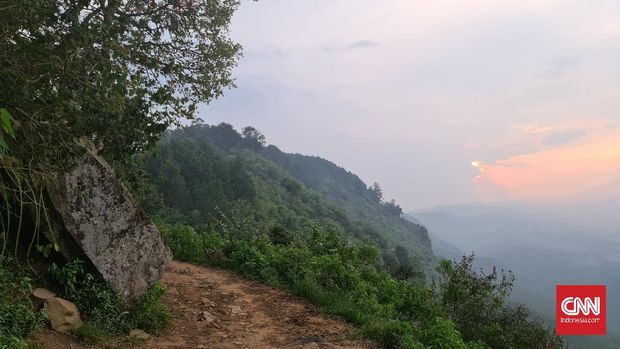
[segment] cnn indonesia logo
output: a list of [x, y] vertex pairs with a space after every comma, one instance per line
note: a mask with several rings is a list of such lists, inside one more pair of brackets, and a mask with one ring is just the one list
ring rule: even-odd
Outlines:
[[606, 286], [602, 285], [556, 285], [556, 333], [560, 335], [606, 335]]

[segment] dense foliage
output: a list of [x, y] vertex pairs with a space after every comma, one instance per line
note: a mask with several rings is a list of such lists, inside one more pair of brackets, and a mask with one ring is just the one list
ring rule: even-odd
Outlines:
[[[433, 282], [423, 277], [422, 269], [435, 268], [426, 232], [420, 225], [402, 221], [398, 204], [385, 202], [379, 185], [366, 186], [357, 176], [323, 159], [281, 152], [274, 146], [267, 146], [263, 135], [254, 128], [246, 128], [240, 134], [227, 124], [217, 126], [197, 125], [170, 132], [160, 143], [159, 153], [146, 161], [145, 172], [151, 184], [132, 187], [152, 213], [158, 216], [164, 235], [176, 258], [196, 263], [226, 267], [273, 285], [287, 288], [319, 305], [327, 312], [342, 316], [359, 327], [364, 334], [394, 348], [561, 348], [562, 342], [522, 306], [511, 306], [506, 300], [512, 286], [512, 275], [494, 271], [486, 275], [473, 270], [471, 257], [465, 257], [460, 263], [444, 261], [431, 274]], [[140, 173], [140, 164], [123, 172], [126, 179]]]
[[168, 326], [172, 319], [171, 313], [160, 301], [166, 290], [160, 285], [156, 285], [144, 295], [136, 305], [132, 306], [125, 305], [98, 274], [88, 272], [85, 268], [85, 263], [79, 260], [74, 260], [61, 267], [51, 264], [48, 274], [48, 279], [52, 285], [58, 285], [59, 294], [64, 298], [74, 302], [86, 320], [77, 333], [81, 338], [91, 341], [98, 341], [107, 337], [127, 333], [132, 329], [139, 328], [153, 334], [158, 334]]
[[[10, 231], [14, 241], [21, 241], [21, 233], [28, 234], [24, 248], [31, 252], [41, 229], [51, 229], [45, 206], [44, 188], [87, 151], [96, 152], [111, 161], [121, 161], [152, 146], [169, 126], [195, 117], [196, 104], [209, 102], [222, 94], [223, 89], [233, 86], [231, 71], [240, 55], [241, 47], [229, 38], [228, 27], [232, 16], [238, 5], [238, 0], [207, 0], [193, 1], [159, 0], [146, 1], [140, 0], [0, 0], [0, 150], [0, 240], [3, 256]], [[49, 250], [59, 250], [54, 242], [47, 246], [35, 246]], [[35, 229], [22, 229], [31, 224]], [[15, 257], [19, 248], [15, 245]]]
[[[356, 176], [323, 159], [284, 153], [274, 146], [267, 146], [264, 135], [250, 126], [239, 133], [229, 125], [210, 126], [202, 125], [171, 131], [160, 144], [160, 153], [143, 164], [136, 157], [157, 142], [166, 129], [184, 119], [193, 119], [197, 103], [211, 101], [233, 84], [231, 73], [241, 48], [228, 38], [228, 26], [238, 0], [189, 1], [167, 0], [0, 0], [0, 145], [0, 237], [3, 256], [9, 240], [8, 231], [15, 231], [15, 256], [19, 241], [26, 241], [29, 253], [35, 245], [44, 255], [57, 248], [57, 244], [39, 245], [39, 230], [50, 226], [44, 198], [44, 186], [88, 149], [112, 161], [134, 159], [118, 171], [150, 212], [161, 219], [165, 237], [177, 258], [198, 263], [225, 266], [265, 282], [287, 288], [358, 325], [365, 334], [395, 348], [557, 348], [562, 343], [528, 315], [526, 308], [509, 306], [504, 302], [513, 280], [495, 273], [479, 275], [472, 270], [470, 258], [459, 263], [443, 262], [437, 272], [442, 278], [433, 287], [424, 282], [423, 271], [428, 272], [435, 261], [426, 229], [401, 218], [402, 209], [393, 201], [385, 201], [379, 184], [368, 186]], [[51, 266], [48, 276], [60, 295], [76, 303], [87, 320], [78, 333], [89, 340], [126, 332], [131, 328], [141, 328], [156, 334], [168, 324], [171, 315], [159, 302], [165, 290], [156, 285], [136, 307], [126, 307], [97, 275], [89, 273], [83, 264], [75, 260], [62, 267]], [[0, 347], [14, 346], [44, 321], [28, 299], [31, 280], [0, 265]], [[29, 237], [20, 236], [25, 224], [32, 226]], [[146, 185], [138, 179], [147, 174], [151, 181]], [[29, 223], [24, 220], [25, 211], [31, 215]]]
[[[232, 217], [252, 222], [253, 231], [279, 229], [284, 234], [303, 234], [312, 223], [337, 227], [352, 241], [369, 243], [380, 247], [384, 264], [403, 278], [421, 275], [434, 261], [427, 232], [422, 226], [407, 221], [392, 213], [375, 191], [378, 185], [368, 188], [358, 177], [326, 160], [283, 153], [273, 146], [266, 147], [264, 135], [249, 126], [240, 134], [226, 123], [216, 126], [197, 125], [170, 132], [160, 143], [158, 153], [146, 162], [145, 169], [152, 185], [151, 189], [135, 188], [134, 192], [139, 192], [147, 209], [170, 222], [182, 222], [206, 230], [228, 220]], [[336, 197], [347, 197], [346, 203]]]
[[512, 279], [493, 272], [488, 275], [479, 275], [471, 268], [471, 258], [466, 257], [459, 263], [444, 261], [439, 270], [442, 280], [431, 288], [423, 283], [399, 280], [377, 268], [378, 250], [369, 244], [353, 244], [346, 242], [336, 228], [323, 229], [318, 224], [310, 227], [307, 236], [295, 235], [283, 239], [281, 234], [270, 231], [256, 232], [246, 221], [234, 221], [231, 225], [225, 224], [217, 229], [199, 232], [186, 225], [161, 225], [164, 236], [176, 258], [191, 262], [226, 267], [269, 284], [287, 288], [321, 306], [324, 311], [341, 316], [360, 327], [363, 334], [393, 348], [502, 348], [545, 349], [562, 347], [562, 342], [540, 323], [532, 318], [522, 306], [514, 307], [506, 303], [507, 292], [511, 287]]
[[232, 86], [231, 70], [240, 52], [240, 46], [229, 39], [227, 29], [232, 15], [239, 4], [236, 0], [207, 1], [141, 0], [82, 1], [66, 0], [45, 1], [33, 0], [0, 0], [0, 15], [3, 19], [0, 29], [0, 108], [5, 108], [16, 121], [15, 140], [8, 139], [9, 151], [25, 163], [40, 167], [56, 168], [73, 154], [72, 150], [79, 139], [89, 140], [108, 158], [134, 153], [153, 143], [166, 128], [180, 118], [193, 118], [197, 102], [207, 102], [219, 96], [224, 88]]
[[29, 348], [37, 343], [26, 341], [30, 334], [43, 326], [45, 318], [43, 310], [37, 310], [31, 299], [33, 277], [39, 285], [46, 283], [62, 297], [75, 303], [85, 321], [82, 327], [75, 334], [84, 340], [95, 342], [128, 332], [132, 329], [138, 328], [157, 335], [172, 322], [171, 312], [160, 302], [166, 290], [160, 285], [156, 285], [144, 295], [138, 303], [132, 306], [125, 305], [120, 299], [101, 278], [98, 274], [89, 272], [84, 262], [76, 260], [59, 267], [52, 263], [48, 273], [43, 276], [37, 276], [19, 266], [9, 258], [0, 259], [0, 349]]
[[0, 257], [0, 349], [5, 349], [16, 348], [24, 345], [23, 339], [27, 337], [31, 332], [41, 327], [45, 318], [41, 312], [35, 311], [34, 306], [29, 297], [31, 290], [31, 279], [24, 273], [19, 271], [16, 265], [9, 260]]

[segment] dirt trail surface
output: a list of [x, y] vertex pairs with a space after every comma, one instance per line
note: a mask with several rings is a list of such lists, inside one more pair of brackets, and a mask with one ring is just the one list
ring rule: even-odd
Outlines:
[[[139, 346], [145, 348], [190, 348], [217, 349], [242, 348], [377, 348], [373, 344], [353, 337], [351, 328], [343, 322], [318, 313], [315, 306], [284, 291], [267, 286], [254, 281], [248, 281], [228, 271], [201, 267], [181, 262], [173, 261], [161, 280], [168, 290], [164, 302], [170, 307], [175, 319], [170, 329], [162, 335], [151, 339]], [[67, 348], [80, 349], [85, 347], [65, 337], [49, 332], [43, 332], [37, 338], [49, 348]]]

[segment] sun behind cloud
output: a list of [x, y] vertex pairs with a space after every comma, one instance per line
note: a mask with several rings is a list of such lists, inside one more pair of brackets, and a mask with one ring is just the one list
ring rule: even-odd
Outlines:
[[478, 170], [478, 175], [474, 178], [474, 182], [476, 183], [480, 183], [481, 181], [485, 179], [485, 173], [484, 164], [480, 161], [471, 161], [470, 164], [475, 168]]

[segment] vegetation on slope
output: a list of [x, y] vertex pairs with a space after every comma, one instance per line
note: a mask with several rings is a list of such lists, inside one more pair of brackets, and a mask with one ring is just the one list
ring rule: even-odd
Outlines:
[[375, 182], [369, 187], [356, 175], [323, 158], [298, 154], [292, 154], [281, 152], [276, 146], [270, 145], [261, 149], [260, 154], [275, 163], [287, 173], [300, 181], [308, 187], [320, 193], [332, 203], [345, 209], [347, 213], [352, 219], [368, 224], [375, 230], [383, 232], [390, 243], [394, 246], [402, 246], [415, 255], [425, 257], [425, 262], [435, 261], [427, 255], [430, 241], [426, 228], [421, 225], [413, 223], [401, 217], [402, 210], [393, 199], [385, 202], [380, 185]]
[[160, 301], [166, 290], [160, 285], [156, 285], [144, 295], [138, 303], [132, 306], [126, 305], [97, 274], [88, 271], [84, 262], [77, 259], [62, 266], [51, 265], [48, 272], [42, 275], [36, 275], [30, 270], [19, 266], [11, 258], [0, 259], [0, 349], [24, 348], [36, 345], [26, 341], [30, 334], [42, 327], [46, 318], [43, 309], [37, 309], [31, 298], [32, 284], [47, 285], [60, 296], [76, 304], [85, 323], [73, 335], [87, 342], [99, 342], [108, 338], [129, 333], [130, 330], [138, 328], [155, 335], [164, 330], [172, 320], [169, 310]]
[[[216, 99], [225, 89], [233, 86], [231, 72], [241, 51], [241, 46], [230, 39], [228, 29], [231, 18], [239, 3], [235, 0], [184, 2], [168, 0], [139, 1], [131, 0], [100, 1], [90, 0], [80, 1], [0, 0], [0, 100], [0, 231], [17, 241], [19, 236], [28, 235], [27, 246], [16, 247], [14, 255], [21, 249], [32, 250], [41, 230], [50, 228], [44, 200], [45, 186], [81, 158], [87, 150], [97, 152], [111, 161], [122, 161], [153, 146], [168, 127], [195, 117], [196, 104]], [[0, 236], [3, 244], [0, 254], [5, 254], [8, 236]]]
[[47, 275], [47, 281], [51, 284], [60, 286], [57, 290], [60, 296], [75, 303], [85, 320], [84, 324], [77, 330], [76, 334], [79, 338], [91, 342], [98, 342], [107, 338], [129, 333], [131, 329], [141, 329], [151, 334], [158, 335], [169, 325], [172, 320], [170, 312], [160, 301], [165, 293], [165, 288], [159, 284], [154, 285], [133, 307], [125, 304], [105, 282], [101, 277], [88, 271], [84, 262], [78, 260], [74, 260], [61, 267], [52, 264]]
[[42, 326], [45, 318], [41, 312], [35, 311], [34, 306], [29, 297], [31, 290], [31, 280], [27, 274], [19, 271], [14, 262], [9, 259], [0, 257], [0, 349], [16, 348], [24, 345], [23, 339], [27, 337], [30, 333]]
[[[246, 128], [241, 135], [228, 124], [216, 126], [200, 125], [173, 131], [162, 140], [158, 154], [147, 161], [145, 168], [151, 183], [134, 187], [151, 212], [159, 217], [161, 229], [176, 258], [196, 263], [226, 267], [269, 284], [287, 288], [319, 305], [327, 312], [338, 315], [359, 326], [363, 334], [393, 348], [562, 348], [562, 341], [531, 315], [525, 307], [508, 304], [506, 300], [513, 283], [512, 275], [494, 271], [486, 275], [474, 272], [470, 256], [459, 262], [442, 261], [438, 267], [432, 284], [422, 276], [420, 262], [432, 263], [425, 255], [431, 248], [425, 242], [426, 231], [416, 224], [401, 224], [398, 205], [382, 201], [378, 186], [368, 187], [355, 176], [324, 160], [280, 153], [275, 156], [276, 147], [264, 147], [264, 137], [254, 128]], [[398, 228], [412, 235], [409, 250], [398, 244]], [[126, 180], [140, 171], [140, 166], [124, 171]], [[341, 189], [328, 189], [346, 182]]]
[[507, 348], [562, 348], [562, 341], [540, 323], [532, 319], [526, 307], [507, 305], [506, 298], [512, 286], [513, 277], [500, 273], [478, 274], [472, 268], [472, 257], [466, 257], [460, 263], [443, 261], [438, 269], [442, 278], [431, 286], [418, 282], [398, 280], [377, 267], [379, 253], [375, 247], [367, 244], [354, 244], [347, 242], [336, 228], [324, 228], [318, 225], [311, 226], [307, 235], [282, 235], [280, 231], [256, 231], [250, 221], [234, 221], [230, 224], [225, 224], [207, 231], [198, 232], [188, 225], [160, 223], [161, 229], [176, 258], [195, 263], [229, 268], [269, 284], [287, 288], [321, 306], [324, 311], [341, 316], [358, 326], [363, 334], [391, 348]]
[[[168, 127], [194, 117], [197, 103], [210, 101], [220, 96], [223, 90], [233, 86], [231, 73], [242, 48], [228, 37], [228, 25], [239, 3], [235, 0], [189, 2], [168, 0], [143, 1], [139, 0], [81, 1], [0, 0], [0, 175], [0, 347], [15, 346], [41, 322], [28, 299], [29, 282], [22, 271], [14, 271], [6, 266], [7, 257], [26, 259], [27, 264], [38, 253], [46, 258], [59, 250], [58, 244], [46, 240], [41, 232], [52, 227], [45, 201], [45, 187], [79, 159], [87, 151], [97, 152], [111, 161], [122, 161], [153, 146]], [[75, 264], [59, 268], [54, 275], [61, 276], [52, 286], [64, 280], [70, 287], [60, 294], [79, 303], [88, 318], [84, 331], [96, 322], [97, 331], [108, 334], [132, 326], [151, 328], [153, 332], [166, 323], [156, 305], [162, 290], [152, 290], [139, 309], [119, 320], [123, 308], [117, 299], [96, 276], [77, 272]], [[153, 320], [160, 324], [147, 324]]]
[[[147, 161], [146, 170], [153, 186], [144, 201], [151, 213], [166, 217], [168, 222], [182, 222], [201, 229], [207, 229], [231, 217], [252, 221], [256, 230], [282, 229], [291, 234], [303, 234], [312, 223], [337, 227], [352, 241], [372, 244], [379, 247], [382, 253], [382, 262], [390, 269], [404, 277], [421, 276], [422, 272], [435, 262], [426, 230], [421, 226], [402, 219], [395, 204], [383, 202], [377, 185], [369, 188], [356, 176], [325, 160], [308, 159], [308, 168], [295, 167], [300, 171], [289, 171], [278, 164], [288, 157], [298, 159], [299, 156], [279, 153], [279, 162], [272, 162], [275, 146], [264, 147], [264, 136], [252, 128], [246, 128], [242, 135], [226, 123], [217, 126], [199, 125], [170, 132], [160, 144], [158, 154]], [[321, 178], [322, 182], [339, 183], [352, 183], [337, 190], [320, 184], [312, 178]], [[348, 197], [346, 206], [341, 200], [334, 199], [333, 195]], [[314, 189], [302, 181], [315, 183]], [[324, 169], [314, 171], [319, 163]], [[332, 192], [330, 197], [322, 192]], [[296, 159], [301, 165], [306, 163]], [[293, 177], [296, 172], [300, 178]]]
[[[264, 149], [264, 137], [250, 127], [240, 135], [226, 125], [203, 143], [205, 126], [175, 132], [187, 138], [162, 142], [162, 155], [148, 164], [154, 187], [136, 185], [131, 189], [142, 196], [143, 203], [166, 222], [184, 222], [193, 227], [174, 225], [165, 234], [177, 257], [197, 262], [221, 264], [270, 283], [289, 288], [357, 324], [368, 335], [396, 348], [459, 348], [474, 347], [521, 348], [554, 347], [560, 342], [527, 316], [527, 312], [502, 303], [511, 282], [496, 275], [475, 275], [466, 259], [461, 264], [443, 263], [440, 271], [445, 280], [434, 288], [417, 281], [416, 262], [431, 265], [430, 241], [423, 228], [400, 220], [400, 209], [394, 202], [383, 202], [379, 186], [368, 188], [327, 163], [280, 153], [274, 148]], [[25, 238], [28, 252], [35, 247], [45, 254], [57, 248], [55, 244], [39, 245], [39, 231], [48, 223], [42, 194], [46, 183], [73, 163], [89, 146], [110, 160], [122, 161], [151, 147], [169, 126], [194, 117], [197, 103], [211, 101], [232, 85], [231, 73], [241, 48], [228, 38], [228, 25], [238, 1], [197, 1], [192, 7], [178, 1], [71, 1], [1, 0], [0, 12], [5, 20], [0, 28], [0, 213], [4, 253], [12, 231], [15, 242]], [[92, 337], [139, 325], [157, 332], [167, 316], [156, 304], [161, 291], [156, 289], [133, 315], [125, 314], [115, 297], [93, 276], [88, 276], [74, 263], [51, 270], [56, 285], [61, 284], [60, 294], [80, 304], [90, 324]], [[2, 266], [0, 308], [0, 339], [15, 342], [37, 327], [41, 319], [27, 300], [28, 281]], [[324, 171], [334, 182], [303, 176]], [[26, 224], [25, 212], [36, 212], [31, 224]]]

